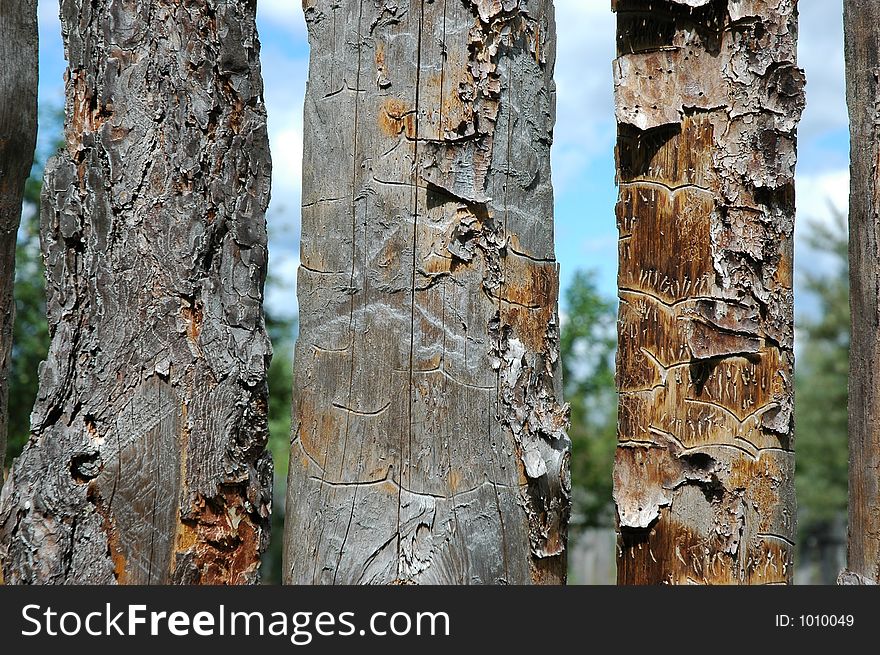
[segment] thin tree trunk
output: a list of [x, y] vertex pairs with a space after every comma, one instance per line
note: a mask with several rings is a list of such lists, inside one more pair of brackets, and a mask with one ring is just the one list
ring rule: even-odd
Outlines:
[[299, 284], [301, 330], [296, 350], [293, 427], [285, 542], [285, 581], [292, 583], [559, 583], [565, 581], [565, 549], [570, 497], [566, 408], [561, 406], [558, 360], [558, 269], [554, 258], [550, 150], [555, 110], [554, 85], [555, 30], [552, 0], [425, 0], [408, 3], [305, 0], [312, 52], [305, 112], [302, 255]]
[[618, 58], [614, 65], [620, 193], [617, 213], [620, 235], [618, 384], [620, 392], [619, 443], [613, 480], [619, 523], [618, 579], [621, 584], [694, 583], [782, 583], [791, 582], [795, 517], [792, 400], [793, 374], [793, 321], [792, 276], [796, 128], [803, 106], [803, 73], [796, 66], [797, 14], [794, 0], [618, 0]]
[[852, 328], [850, 358], [849, 399], [849, 433], [850, 437], [848, 554], [846, 571], [839, 578], [843, 584], [880, 583], [880, 408], [880, 338], [880, 305], [878, 301], [880, 282], [878, 239], [880, 235], [880, 183], [878, 165], [880, 154], [880, 33], [880, 4], [875, 0], [844, 0], [844, 13], [847, 89], [851, 135], [851, 188], [849, 214], [850, 251], [850, 299]]
[[0, 503], [0, 559], [8, 583], [254, 583], [261, 552], [266, 546], [273, 466], [267, 453], [266, 370], [271, 351], [264, 328], [262, 293], [267, 257], [264, 213], [269, 195], [270, 166], [253, 3], [246, 0], [144, 1], [62, 0], [61, 13], [68, 58], [65, 149], [47, 166], [42, 201], [43, 251], [47, 262], [49, 323], [52, 341], [32, 419], [32, 437], [4, 486]]
[[3, 477], [8, 421], [8, 378], [12, 345], [14, 314], [13, 290], [15, 273], [15, 249], [17, 232], [20, 224], [24, 187], [33, 162], [37, 127], [38, 41], [36, 9], [36, 0], [3, 0], [0, 10], [0, 482]]

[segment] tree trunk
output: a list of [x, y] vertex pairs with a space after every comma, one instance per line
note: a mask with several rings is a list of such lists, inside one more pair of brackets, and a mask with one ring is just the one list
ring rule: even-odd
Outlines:
[[142, 0], [61, 0], [61, 14], [68, 58], [65, 148], [47, 166], [42, 201], [43, 252], [47, 262], [50, 351], [41, 372], [30, 441], [5, 484], [0, 502], [0, 558], [7, 583], [250, 583], [256, 580], [261, 551], [266, 547], [272, 476], [271, 460], [266, 451], [266, 369], [271, 354], [262, 313], [262, 293], [267, 257], [264, 213], [269, 195], [270, 162], [252, 1], [240, 0]]
[[8, 378], [12, 345], [14, 310], [15, 245], [21, 214], [24, 186], [32, 166], [37, 130], [38, 42], [36, 0], [4, 0], [0, 10], [0, 112], [0, 482], [3, 476], [7, 437], [8, 405]]
[[565, 547], [570, 498], [567, 410], [561, 405], [558, 360], [558, 268], [554, 258], [550, 153], [555, 110], [554, 82], [555, 30], [552, 0], [439, 0], [408, 3], [306, 0], [304, 4], [312, 51], [305, 115], [302, 252], [299, 285], [301, 331], [296, 349], [292, 442], [285, 542], [285, 580], [290, 583], [562, 583], [565, 579]]
[[849, 433], [850, 437], [848, 570], [841, 575], [840, 582], [847, 584], [880, 583], [880, 425], [880, 339], [880, 305], [878, 301], [880, 282], [878, 239], [880, 235], [880, 174], [877, 167], [880, 156], [880, 26], [880, 4], [875, 0], [844, 0], [844, 12], [847, 90], [851, 135], [851, 188], [849, 214], [850, 251], [850, 302], [852, 323], [849, 388]]
[[613, 485], [619, 524], [618, 581], [622, 584], [693, 583], [761, 584], [791, 582], [795, 517], [792, 400], [793, 374], [793, 320], [792, 275], [796, 128], [803, 105], [803, 73], [796, 66], [797, 13], [794, 0], [618, 0], [618, 57], [614, 65], [615, 101], [619, 132], [617, 153], [620, 190], [617, 216], [620, 233], [618, 386], [620, 393], [619, 438]]

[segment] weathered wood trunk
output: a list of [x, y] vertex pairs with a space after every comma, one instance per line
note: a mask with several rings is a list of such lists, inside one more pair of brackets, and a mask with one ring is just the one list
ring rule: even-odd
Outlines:
[[302, 256], [298, 287], [301, 329], [296, 351], [291, 464], [285, 540], [285, 580], [291, 583], [559, 583], [565, 581], [565, 551], [570, 492], [566, 409], [561, 405], [558, 360], [558, 268], [554, 258], [550, 150], [555, 110], [554, 82], [555, 30], [552, 0], [453, 0], [389, 2], [307, 0], [304, 4], [312, 51], [305, 115]]
[[880, 304], [878, 300], [880, 277], [878, 240], [880, 236], [880, 94], [880, 4], [875, 0], [844, 0], [844, 11], [847, 90], [851, 136], [851, 190], [849, 211], [850, 257], [850, 301], [852, 328], [850, 354], [849, 411], [850, 464], [849, 469], [849, 511], [847, 571], [841, 575], [840, 582], [847, 584], [880, 583], [880, 337]]
[[68, 59], [65, 149], [48, 164], [43, 191], [42, 236], [47, 268], [51, 347], [41, 375], [30, 440], [6, 482], [0, 500], [0, 558], [7, 583], [254, 583], [261, 553], [267, 543], [272, 471], [266, 444], [266, 367], [271, 354], [262, 313], [262, 293], [267, 257], [264, 212], [269, 197], [270, 165], [253, 3], [246, 0], [139, 0], [62, 0], [61, 13]]
[[618, 385], [620, 393], [619, 440], [613, 485], [619, 523], [618, 581], [622, 584], [690, 583], [783, 584], [791, 581], [795, 517], [792, 402], [793, 372], [793, 320], [792, 277], [796, 128], [803, 106], [803, 73], [796, 66], [797, 13], [795, 0], [618, 0], [618, 57], [614, 65], [615, 102], [619, 131], [617, 154], [620, 191], [617, 216], [620, 232]]
[[14, 287], [16, 237], [21, 217], [23, 190], [33, 162], [37, 128], [38, 42], [36, 10], [36, 0], [3, 0], [0, 10], [0, 480], [2, 482], [7, 439], [8, 401], [8, 378], [12, 343], [14, 312], [13, 285]]

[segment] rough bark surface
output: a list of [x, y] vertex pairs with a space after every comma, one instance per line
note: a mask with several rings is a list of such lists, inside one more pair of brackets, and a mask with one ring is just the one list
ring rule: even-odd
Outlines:
[[61, 15], [69, 66], [66, 78], [66, 148], [51, 161], [45, 174], [41, 231], [47, 270], [51, 348], [42, 369], [30, 440], [5, 484], [0, 499], [0, 558], [7, 583], [248, 583], [256, 581], [260, 554], [267, 542], [272, 466], [266, 451], [266, 367], [271, 354], [262, 312], [262, 293], [267, 257], [264, 213], [269, 196], [270, 166], [253, 3], [246, 0], [61, 0]]
[[796, 128], [803, 106], [803, 73], [796, 67], [796, 0], [618, 0], [618, 58], [614, 64], [615, 101], [619, 132], [617, 155], [620, 190], [617, 214], [620, 233], [618, 386], [620, 392], [619, 443], [613, 481], [619, 524], [618, 580], [622, 584], [697, 583], [761, 584], [791, 582], [795, 520], [792, 399], [793, 349], [792, 251]]
[[880, 6], [876, 0], [845, 0], [844, 9], [847, 90], [851, 135], [851, 190], [849, 211], [850, 241], [850, 299], [852, 328], [850, 358], [849, 399], [850, 476], [849, 480], [848, 569], [839, 580], [842, 584], [880, 583], [880, 375], [880, 302], [880, 271], [878, 267], [880, 228], [880, 83]]
[[14, 285], [16, 236], [20, 224], [24, 186], [33, 162], [37, 128], [38, 39], [36, 11], [36, 0], [3, 0], [0, 10], [0, 482], [3, 477], [8, 422], [8, 377], [12, 344], [14, 313], [13, 289]]
[[550, 151], [555, 113], [555, 30], [552, 0], [425, 0], [405, 3], [388, 0], [304, 1], [312, 53], [305, 113], [302, 254], [299, 277], [300, 333], [296, 352], [291, 464], [285, 542], [285, 577], [290, 583], [559, 583], [565, 580], [566, 533], [569, 510], [567, 411], [560, 403], [558, 356], [558, 267], [554, 259]]

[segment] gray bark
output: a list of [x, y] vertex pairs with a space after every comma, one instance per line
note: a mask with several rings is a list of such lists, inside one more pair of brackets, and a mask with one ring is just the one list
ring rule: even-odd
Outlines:
[[847, 570], [839, 581], [845, 584], [880, 583], [880, 408], [880, 302], [880, 272], [878, 268], [880, 228], [880, 174], [877, 167], [880, 154], [880, 32], [880, 6], [876, 0], [845, 0], [844, 11], [847, 90], [851, 136], [851, 187], [849, 213], [850, 255], [850, 300], [852, 329], [850, 355], [849, 400], [849, 436], [850, 440], [848, 553]]
[[302, 252], [298, 291], [301, 327], [296, 349], [292, 437], [285, 545], [286, 583], [559, 583], [565, 581], [565, 553], [569, 500], [567, 412], [560, 402], [558, 355], [558, 271], [553, 248], [553, 201], [549, 159], [555, 113], [555, 29], [552, 0], [426, 0], [413, 2], [305, 0], [311, 50], [310, 74], [305, 106]]
[[14, 310], [13, 292], [15, 269], [15, 244], [21, 217], [23, 190], [33, 162], [37, 128], [38, 44], [36, 0], [3, 0], [0, 10], [0, 110], [0, 481], [3, 477], [8, 425], [8, 378], [12, 345]]
[[622, 584], [692, 583], [783, 584], [791, 581], [795, 519], [792, 398], [793, 388], [793, 315], [792, 276], [796, 129], [803, 106], [803, 72], [796, 67], [797, 15], [796, 0], [618, 0], [618, 58], [614, 63], [620, 193], [617, 214], [620, 233], [618, 386], [620, 393], [619, 437], [613, 489], [619, 520], [618, 582]]
[[267, 257], [264, 213], [269, 196], [270, 165], [253, 3], [246, 0], [61, 0], [61, 17], [69, 66], [66, 78], [66, 148], [48, 163], [43, 190], [41, 228], [47, 271], [51, 348], [40, 373], [40, 388], [32, 419], [32, 436], [0, 494], [0, 558], [7, 583], [250, 583], [256, 580], [260, 554], [266, 545], [273, 465], [266, 451], [266, 369], [271, 353], [262, 315], [262, 293]]

